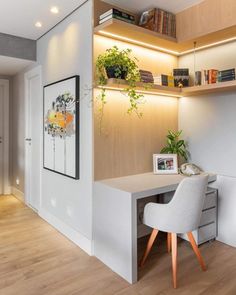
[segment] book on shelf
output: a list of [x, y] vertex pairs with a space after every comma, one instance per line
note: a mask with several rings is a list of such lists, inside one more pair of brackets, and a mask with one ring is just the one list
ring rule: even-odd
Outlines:
[[109, 16], [114, 15], [127, 19], [132, 20], [130, 21], [135, 21], [135, 17], [132, 15], [128, 13], [122, 11], [115, 8], [113, 8], [100, 15], [99, 20], [103, 20], [105, 18]]
[[168, 86], [170, 87], [174, 87], [175, 86], [174, 83], [174, 76], [170, 75], [168, 75]]
[[231, 69], [223, 70], [218, 72], [218, 82], [222, 82], [231, 81], [235, 80], [235, 69], [233, 68]]
[[162, 74], [161, 76], [162, 82], [162, 86], [168, 86], [168, 75], [166, 75]]
[[140, 78], [141, 82], [148, 83], [154, 83], [154, 79], [152, 73], [149, 71], [143, 70], [139, 70], [140, 76]]
[[158, 33], [170, 36], [175, 38], [176, 36], [176, 20], [175, 15], [171, 13], [158, 8], [155, 8], [148, 11], [143, 12], [140, 18], [139, 25], [147, 29], [158, 32]]
[[104, 18], [99, 21], [99, 24], [101, 24], [111, 19], [117, 19], [131, 24], [135, 24], [135, 21], [116, 15], [112, 14]]
[[154, 78], [154, 84], [156, 85], [163, 86], [174, 87], [174, 77], [170, 75], [160, 74], [161, 75], [156, 75], [152, 78]]
[[218, 78], [218, 70], [214, 69], [210, 69], [208, 73], [208, 84], [213, 84], [217, 82], [218, 81], [217, 76]]
[[199, 86], [201, 85], [202, 72], [200, 71], [196, 71], [195, 74], [194, 85]]

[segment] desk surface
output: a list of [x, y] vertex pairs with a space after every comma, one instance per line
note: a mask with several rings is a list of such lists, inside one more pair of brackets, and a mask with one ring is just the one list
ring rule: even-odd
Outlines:
[[[168, 175], [156, 175], [151, 172], [147, 173], [123, 177], [107, 179], [98, 181], [103, 184], [119, 190], [127, 192], [132, 194], [142, 192], [148, 191], [156, 189], [166, 189], [166, 191], [171, 190], [181, 182], [186, 176], [178, 174]], [[216, 174], [209, 173], [210, 177], [209, 178], [209, 182], [212, 182], [216, 180]]]

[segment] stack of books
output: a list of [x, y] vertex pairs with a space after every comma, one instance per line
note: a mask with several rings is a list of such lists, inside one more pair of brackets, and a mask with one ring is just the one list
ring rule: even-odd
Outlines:
[[218, 79], [218, 72], [220, 71], [213, 69], [209, 69], [211, 70], [202, 70], [201, 73], [201, 84], [197, 84], [200, 85], [212, 84], [217, 83]]
[[233, 67], [232, 69], [222, 70], [223, 71], [218, 71], [218, 82], [223, 82], [235, 80], [235, 70]]
[[178, 69], [174, 69], [173, 71], [174, 81], [174, 86], [176, 87], [180, 87], [180, 88], [184, 87], [188, 87], [189, 85], [189, 69], [185, 68], [181, 69], [182, 68]]
[[235, 80], [235, 69], [233, 68], [231, 69], [223, 70], [221, 71], [214, 69], [198, 71], [195, 74], [195, 85], [202, 85], [213, 84], [219, 82], [223, 82]]
[[173, 76], [161, 74], [162, 75], [155, 75], [154, 78], [154, 84], [156, 85], [165, 86], [174, 87], [174, 78]]
[[123, 21], [133, 24], [135, 23], [135, 17], [132, 15], [125, 12], [119, 10], [115, 8], [113, 8], [99, 16], [99, 24], [101, 24], [113, 18]]
[[156, 31], [157, 32], [161, 34], [164, 34], [172, 37], [176, 37], [176, 19], [175, 15], [171, 13], [158, 8], [154, 8], [154, 9], [147, 11], [143, 12], [140, 19], [139, 25], [150, 30]]
[[154, 79], [152, 73], [149, 71], [143, 70], [139, 70], [140, 74], [140, 81], [144, 83], [154, 83]]

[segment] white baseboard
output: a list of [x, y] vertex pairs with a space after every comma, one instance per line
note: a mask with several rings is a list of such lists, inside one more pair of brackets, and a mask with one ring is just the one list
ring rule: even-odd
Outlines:
[[15, 196], [16, 198], [22, 202], [24, 202], [24, 193], [16, 188], [15, 187], [11, 187], [11, 194]]
[[91, 256], [92, 254], [92, 241], [91, 241], [81, 234], [73, 229], [69, 226], [50, 213], [45, 210], [41, 208], [38, 213], [40, 217], [47, 221], [50, 224], [54, 227], [61, 233], [78, 246], [88, 254]]

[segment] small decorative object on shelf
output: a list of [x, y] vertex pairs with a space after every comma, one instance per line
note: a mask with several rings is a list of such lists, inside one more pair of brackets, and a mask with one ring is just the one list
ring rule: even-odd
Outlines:
[[175, 69], [173, 70], [174, 82], [175, 87], [179, 87], [181, 88], [190, 86], [189, 85], [189, 69], [185, 68]]
[[176, 19], [175, 15], [171, 13], [158, 8], [154, 8], [150, 10], [143, 12], [140, 18], [139, 25], [147, 29], [157, 32], [161, 34], [167, 35], [175, 38], [176, 36]]
[[132, 15], [128, 13], [122, 11], [115, 8], [113, 8], [109, 10], [101, 15], [100, 14], [99, 20], [99, 24], [101, 24], [113, 18], [123, 21], [133, 24], [135, 24], [135, 17]]

